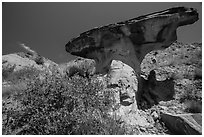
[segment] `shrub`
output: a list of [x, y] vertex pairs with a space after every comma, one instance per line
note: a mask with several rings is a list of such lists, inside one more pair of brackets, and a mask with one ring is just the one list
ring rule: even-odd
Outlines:
[[34, 61], [37, 63], [35, 64], [42, 65], [44, 64], [44, 60], [42, 56], [38, 55], [34, 58]]
[[[29, 81], [28, 88], [23, 92], [17, 93], [11, 97], [13, 101], [10, 103], [6, 100], [3, 104], [3, 109], [2, 113], [4, 118], [3, 121], [3, 134], [36, 134], [41, 135], [68, 134], [124, 134], [125, 131], [119, 125], [108, 113], [113, 101], [112, 94], [110, 91], [104, 90], [101, 83], [97, 81], [91, 83], [87, 78], [83, 78], [79, 76], [75, 76], [69, 79], [60, 77], [54, 74], [52, 76], [45, 74], [45, 80], [39, 80], [39, 78], [33, 79]], [[9, 104], [17, 102], [18, 105], [11, 105], [14, 107], [9, 107]]]
[[82, 69], [76, 66], [73, 66], [69, 68], [69, 72], [67, 74], [68, 77], [71, 77], [75, 75], [75, 74], [79, 74], [77, 75], [84, 77], [88, 77], [88, 74]]

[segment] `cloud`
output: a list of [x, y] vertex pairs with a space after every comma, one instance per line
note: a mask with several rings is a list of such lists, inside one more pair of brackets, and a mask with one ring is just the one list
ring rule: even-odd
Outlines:
[[29, 47], [27, 46], [23, 43], [18, 43], [20, 46], [28, 52], [32, 54], [37, 54], [37, 52], [33, 50]]

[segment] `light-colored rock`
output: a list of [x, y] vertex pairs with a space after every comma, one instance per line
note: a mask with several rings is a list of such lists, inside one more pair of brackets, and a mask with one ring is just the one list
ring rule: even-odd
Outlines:
[[134, 70], [129, 66], [120, 61], [116, 60], [113, 60], [110, 66], [110, 68], [109, 72], [106, 76], [107, 80], [107, 88], [110, 88], [114, 90], [115, 106], [118, 106], [114, 108], [117, 116], [118, 116], [123, 119], [122, 121], [127, 118], [129, 114], [136, 111], [137, 109], [136, 99], [137, 83], [137, 78], [136, 78]]
[[129, 106], [131, 104], [135, 104], [136, 107], [136, 100], [135, 100], [137, 88], [137, 78], [133, 69], [129, 66], [120, 61], [114, 60], [113, 60], [111, 64], [111, 67], [108, 76], [108, 87], [119, 87], [120, 89], [120, 93], [119, 91], [120, 97], [120, 103], [125, 106]]
[[159, 116], [155, 110], [151, 115], [152, 117], [155, 121], [160, 118], [159, 117]]
[[107, 88], [114, 90], [114, 96], [115, 102], [113, 110], [109, 113], [112, 115], [115, 115], [116, 119], [120, 120], [120, 121], [130, 125], [138, 125], [144, 127], [148, 127], [150, 124], [144, 115], [141, 115], [140, 111], [137, 108], [136, 94], [137, 90], [137, 85], [138, 83], [136, 75], [134, 70], [129, 66], [118, 60], [113, 60], [110, 66], [110, 68], [109, 73], [105, 76], [107, 80]]
[[201, 135], [202, 133], [202, 115], [201, 113], [193, 114], [182, 114], [174, 115], [167, 113], [162, 113], [161, 116], [162, 120], [168, 128], [173, 134], [191, 135]]

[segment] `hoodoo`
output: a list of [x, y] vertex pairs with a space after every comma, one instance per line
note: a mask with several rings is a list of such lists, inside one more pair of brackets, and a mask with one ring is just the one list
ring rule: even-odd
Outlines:
[[[137, 124], [141, 123], [143, 125], [145, 120], [142, 120], [142, 115], [140, 118], [137, 111], [137, 104], [141, 96], [142, 84], [140, 74], [141, 70], [140, 65], [145, 55], [154, 50], [158, 50], [168, 48], [171, 44], [177, 40], [177, 36], [176, 31], [178, 27], [186, 25], [192, 24], [198, 20], [198, 14], [196, 10], [192, 8], [180, 7], [176, 7], [169, 9], [142, 16], [125, 21], [113, 24], [108, 25], [90, 30], [83, 33], [79, 36], [73, 39], [66, 44], [66, 51], [73, 55], [79, 56], [85, 58], [94, 59], [96, 63], [96, 73], [108, 73], [108, 78], [109, 78], [107, 86], [116, 89], [118, 92], [116, 96], [118, 97], [118, 103], [120, 106], [116, 113], [128, 124]], [[121, 90], [117, 90], [118, 88]]]
[[145, 55], [153, 50], [163, 49], [168, 47], [177, 40], [176, 29], [180, 26], [182, 26], [194, 23], [198, 20], [198, 14], [196, 10], [192, 8], [178, 7], [162, 11], [142, 16], [125, 21], [114, 24], [92, 29], [83, 33], [78, 37], [73, 39], [66, 44], [66, 51], [73, 55], [96, 60], [97, 65], [96, 66], [96, 71], [100, 73], [106, 70], [107, 66], [110, 65], [112, 60], [119, 60], [128, 65], [134, 69], [136, 73], [140, 74], [140, 65]]

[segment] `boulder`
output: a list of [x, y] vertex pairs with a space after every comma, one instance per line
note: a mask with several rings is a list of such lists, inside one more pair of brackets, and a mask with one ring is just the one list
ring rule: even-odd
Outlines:
[[115, 104], [113, 105], [117, 106], [114, 111], [119, 118], [123, 121], [132, 121], [128, 118], [130, 118], [128, 115], [132, 113], [135, 113], [137, 109], [136, 95], [137, 87], [137, 78], [133, 69], [129, 66], [118, 60], [113, 60], [111, 64], [109, 72], [107, 75], [107, 88], [111, 88], [114, 89]]
[[122, 61], [113, 60], [111, 64], [111, 66], [110, 70], [108, 74], [108, 82], [107, 86], [110, 87], [114, 88], [118, 88], [120, 89], [119, 96], [120, 104], [124, 106], [134, 105], [136, 108], [136, 99], [135, 101], [136, 94], [135, 94], [137, 90], [137, 85], [138, 83], [137, 78], [133, 69], [129, 66], [121, 62]]
[[168, 128], [173, 134], [190, 135], [201, 135], [202, 133], [202, 115], [201, 113], [189, 114], [180, 114], [174, 115], [167, 113], [162, 113], [161, 116], [162, 121], [163, 121]]

